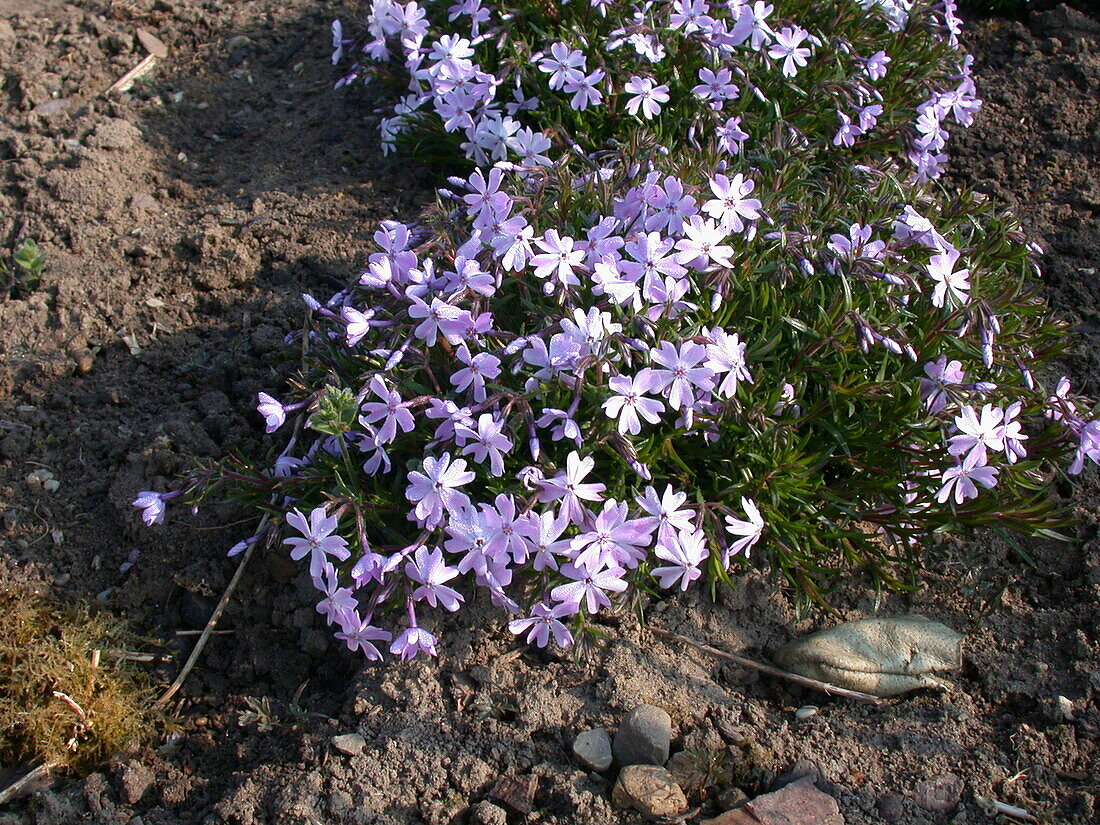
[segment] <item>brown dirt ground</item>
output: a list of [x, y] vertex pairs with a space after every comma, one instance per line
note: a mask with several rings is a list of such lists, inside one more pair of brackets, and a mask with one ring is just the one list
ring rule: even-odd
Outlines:
[[[0, 576], [59, 596], [95, 600], [179, 655], [186, 647], [173, 630], [200, 627], [234, 569], [224, 550], [249, 532], [243, 514], [215, 509], [148, 531], [129, 504], [135, 494], [231, 447], [262, 448], [254, 393], [281, 386], [280, 342], [297, 321], [302, 290], [326, 295], [354, 270], [379, 219], [412, 215], [430, 198], [429, 177], [406, 161], [383, 161], [376, 150], [371, 89], [331, 94], [326, 22], [348, 10], [328, 0], [0, 0], [0, 248], [33, 235], [50, 254], [42, 288], [26, 299], [0, 302]], [[492, 819], [493, 809], [473, 810], [499, 775], [537, 775], [534, 822], [609, 825], [634, 819], [610, 806], [608, 780], [571, 762], [570, 744], [577, 731], [617, 721], [640, 700], [662, 705], [674, 716], [674, 748], [718, 753], [744, 790], [755, 794], [798, 760], [815, 760], [849, 823], [991, 822], [974, 797], [995, 797], [1052, 822], [1100, 822], [1100, 489], [1093, 474], [1076, 487], [1061, 486], [1080, 521], [1071, 543], [1024, 542], [1029, 568], [1002, 538], [986, 535], [933, 548], [931, 587], [912, 596], [880, 595], [855, 577], [833, 599], [843, 619], [920, 611], [967, 633], [966, 665], [950, 695], [920, 693], [874, 708], [827, 698], [690, 653], [649, 633], [630, 613], [610, 618], [617, 640], [580, 662], [518, 646], [486, 604], [479, 630], [448, 629], [438, 662], [365, 668], [326, 635], [306, 595], [311, 585], [281, 558], [255, 559], [215, 638], [181, 693], [179, 731], [82, 779], [63, 779], [0, 813], [0, 825], [96, 823], [465, 823]], [[975, 187], [1017, 212], [1047, 254], [1041, 259], [1054, 309], [1075, 320], [1080, 344], [1065, 368], [1094, 397], [1100, 393], [1100, 23], [1060, 7], [1023, 24], [981, 19], [968, 30], [986, 108], [973, 131], [954, 140], [954, 182]], [[792, 636], [834, 621], [819, 612], [800, 612], [789, 591], [761, 577], [748, 577], [716, 604], [698, 596], [649, 606], [648, 622], [758, 656]], [[137, 25], [156, 32], [171, 53], [131, 95], [108, 98], [101, 93], [144, 55], [133, 36]], [[920, 805], [929, 783], [949, 784], [961, 782], [961, 801], [941, 812]], [[358, 757], [334, 752], [330, 737], [357, 730], [368, 742]], [[270, 703], [271, 726], [240, 725], [249, 701]], [[25, 476], [43, 467], [61, 483], [54, 493], [30, 487]], [[821, 713], [799, 722], [793, 711], [812, 701]], [[1072, 721], [1058, 714], [1058, 695], [1074, 703]], [[701, 813], [719, 811], [712, 792]]]

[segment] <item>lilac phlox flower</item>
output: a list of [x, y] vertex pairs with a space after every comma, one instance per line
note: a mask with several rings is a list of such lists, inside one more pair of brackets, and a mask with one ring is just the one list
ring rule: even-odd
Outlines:
[[523, 535], [528, 539], [533, 555], [531, 563], [534, 570], [538, 572], [545, 570], [558, 570], [557, 556], [568, 556], [571, 539], [560, 539], [561, 536], [570, 523], [566, 517], [555, 514], [549, 510], [541, 513], [529, 512], [523, 516], [522, 529]]
[[956, 504], [961, 504], [969, 499], [977, 497], [979, 492], [977, 483], [988, 490], [996, 485], [998, 472], [997, 468], [985, 465], [985, 452], [972, 451], [959, 463], [943, 471], [941, 478], [942, 485], [936, 495], [937, 501], [942, 504], [953, 497]]
[[1080, 419], [1076, 419], [1071, 427], [1071, 431], [1076, 437], [1078, 442], [1074, 458], [1067, 470], [1071, 474], [1078, 474], [1083, 470], [1086, 458], [1090, 460], [1095, 464], [1100, 464], [1100, 421], [1092, 421], [1086, 422]]
[[865, 132], [873, 129], [877, 122], [878, 117], [883, 114], [883, 105], [875, 103], [860, 107], [857, 111], [859, 128]]
[[419, 521], [425, 527], [433, 528], [442, 524], [445, 514], [470, 506], [469, 498], [457, 488], [474, 480], [476, 476], [473, 472], [466, 470], [466, 461], [462, 459], [452, 461], [449, 453], [444, 453], [440, 458], [424, 457], [422, 465], [425, 472], [411, 471], [408, 475], [409, 484], [406, 490], [406, 498], [417, 505], [409, 518]]
[[443, 551], [438, 548], [430, 551], [422, 545], [414, 553], [413, 559], [405, 564], [405, 574], [411, 580], [421, 585], [412, 592], [412, 600], [425, 600], [433, 607], [441, 605], [449, 612], [457, 611], [461, 602], [465, 601], [464, 596], [445, 584], [459, 575], [458, 569], [447, 566], [443, 559]]
[[548, 167], [553, 165], [549, 157], [542, 153], [552, 147], [552, 142], [542, 131], [535, 131], [527, 127], [522, 127], [513, 139], [511, 147], [520, 157], [523, 166], [527, 168], [526, 171], [521, 171], [521, 177], [525, 177], [527, 171], [540, 167]]
[[583, 76], [585, 69], [586, 59], [584, 53], [578, 50], [571, 50], [564, 42], [556, 42], [551, 45], [550, 57], [543, 57], [539, 63], [539, 68], [543, 73], [550, 74], [549, 85], [551, 89], [557, 90], [561, 89], [568, 79], [579, 74]]
[[522, 354], [523, 361], [538, 368], [534, 375], [534, 379], [543, 380], [550, 379], [562, 372], [572, 369], [581, 355], [579, 343], [570, 336], [561, 333], [551, 336], [549, 349], [542, 338], [532, 338]]
[[683, 28], [685, 36], [699, 30], [715, 22], [708, 17], [709, 6], [705, 0], [673, 0], [671, 6], [672, 10], [669, 17], [670, 28], [675, 29]]
[[566, 78], [563, 87], [564, 92], [573, 96], [569, 106], [576, 111], [583, 111], [592, 106], [598, 105], [602, 102], [603, 94], [596, 86], [605, 79], [606, 74], [602, 69], [598, 69], [587, 75], [579, 71]]
[[626, 569], [618, 566], [604, 567], [591, 569], [582, 564], [566, 563], [561, 568], [561, 574], [571, 580], [553, 588], [550, 595], [553, 600], [561, 603], [562, 610], [568, 613], [576, 613], [583, 607], [591, 615], [603, 608], [612, 606], [606, 591], [621, 593], [627, 589], [627, 583], [623, 578]]
[[427, 630], [416, 626], [412, 626], [407, 628], [394, 640], [389, 649], [391, 654], [398, 656], [403, 661], [411, 660], [421, 653], [434, 657], [437, 655], [437, 638]]
[[383, 573], [389, 561], [388, 557], [366, 549], [351, 569], [351, 578], [357, 587], [362, 587], [372, 582], [382, 583]]
[[333, 52], [331, 56], [331, 61], [333, 66], [337, 65], [343, 57], [345, 44], [349, 42], [344, 40], [343, 36], [342, 23], [338, 20], [333, 20], [330, 27], [331, 32]]
[[566, 411], [554, 408], [543, 408], [542, 414], [535, 422], [535, 426], [542, 429], [550, 428], [552, 441], [567, 439], [573, 440], [579, 448], [583, 440], [583, 435], [577, 422]]
[[365, 313], [352, 307], [344, 306], [341, 310], [340, 315], [345, 324], [345, 339], [347, 347], [354, 347], [371, 331], [373, 312]]
[[891, 58], [883, 51], [880, 50], [869, 57], [863, 62], [863, 69], [870, 80], [877, 81], [886, 75], [887, 71], [887, 64], [891, 63]]
[[700, 83], [692, 88], [692, 93], [701, 100], [708, 101], [711, 109], [721, 110], [725, 101], [736, 99], [739, 95], [739, 88], [732, 83], [732, 76], [729, 69], [722, 67], [717, 72], [705, 67], [699, 70], [698, 75]]
[[965, 377], [965, 373], [960, 362], [956, 360], [948, 361], [946, 356], [941, 355], [936, 360], [925, 364], [924, 371], [927, 377], [920, 379], [919, 392], [928, 412], [933, 415], [940, 413], [947, 406], [951, 396], [949, 386], [961, 384]]
[[747, 520], [738, 519], [731, 515], [725, 516], [726, 530], [731, 534], [739, 537], [730, 544], [726, 551], [726, 558], [743, 552], [747, 558], [751, 549], [761, 538], [765, 525], [761, 515], [755, 503], [745, 497], [741, 497], [742, 508], [747, 516]]
[[529, 543], [526, 537], [527, 523], [517, 511], [516, 503], [513, 497], [502, 493], [495, 497], [493, 505], [480, 504], [487, 542], [485, 548], [486, 553], [496, 557], [509, 556], [515, 564], [520, 565], [526, 563], [529, 553]]
[[603, 483], [593, 482], [584, 482], [584, 478], [594, 469], [595, 461], [591, 456], [582, 458], [576, 451], [571, 451], [567, 457], [566, 470], [548, 479], [535, 480], [534, 484], [539, 489], [538, 498], [539, 503], [548, 503], [560, 500], [559, 513], [564, 513], [570, 522], [579, 523], [584, 519], [585, 508], [581, 501], [601, 501], [606, 487]]
[[[485, 271], [477, 260], [457, 254], [454, 269], [444, 272], [442, 290], [447, 293], [456, 293], [468, 290], [485, 297], [490, 297], [496, 292], [497, 280], [493, 275]], [[472, 337], [482, 334], [481, 330], [473, 333], [468, 328], [464, 333], [464, 337]]]
[[[655, 284], [660, 284], [666, 275], [678, 279], [686, 273], [686, 269], [678, 262], [674, 247], [675, 241], [670, 238], [664, 238], [656, 231], [647, 233], [640, 233], [625, 244], [624, 249], [633, 260], [625, 260], [620, 263], [621, 271], [635, 280], [644, 278], [645, 286], [644, 293], [652, 290]], [[652, 301], [652, 296], [646, 295], [648, 299]]]
[[1059, 421], [1066, 420], [1067, 416], [1072, 418], [1076, 417], [1077, 407], [1075, 403], [1069, 399], [1069, 393], [1071, 389], [1071, 383], [1067, 377], [1063, 376], [1059, 380], [1053, 395], [1049, 396], [1046, 400], [1047, 407], [1045, 415], [1052, 420]]
[[304, 536], [285, 538], [282, 543], [291, 546], [291, 558], [297, 562], [308, 554], [310, 558], [310, 574], [315, 581], [319, 581], [330, 556], [339, 561], [345, 561], [350, 555], [346, 540], [334, 533], [338, 525], [337, 516], [328, 516], [324, 507], [317, 507], [312, 510], [307, 521], [304, 515], [296, 509], [286, 515], [286, 522]]
[[1002, 428], [1005, 456], [1009, 464], [1015, 464], [1019, 459], [1027, 457], [1027, 448], [1021, 443], [1029, 438], [1023, 433], [1021, 423], [1017, 418], [1022, 409], [1022, 403], [1018, 401], [1012, 404], [1005, 410]]
[[732, 267], [733, 247], [723, 243], [729, 231], [721, 227], [714, 220], [693, 214], [682, 226], [683, 237], [676, 241], [676, 257], [679, 263], [693, 268], [699, 271], [706, 271], [714, 267]]
[[665, 589], [671, 588], [679, 582], [681, 591], [686, 591], [690, 584], [702, 575], [700, 567], [709, 556], [706, 538], [702, 530], [674, 531], [656, 545], [655, 552], [656, 557], [664, 561], [670, 562], [670, 565], [656, 568], [651, 571], [651, 575], [658, 580], [660, 586]]
[[798, 26], [785, 27], [775, 34], [775, 43], [768, 49], [768, 55], [774, 60], [783, 60], [782, 74], [790, 78], [797, 74], [798, 69], [805, 66], [811, 53], [811, 48], [800, 46], [803, 42], [808, 40], [810, 34]]
[[969, 276], [969, 270], [965, 269], [955, 270], [955, 265], [959, 258], [959, 252], [954, 249], [948, 249], [933, 255], [928, 266], [928, 274], [936, 283], [931, 301], [935, 307], [943, 307], [948, 295], [955, 302], [965, 305], [969, 297], [968, 293], [970, 289]]
[[150, 526], [163, 523], [166, 511], [166, 503], [172, 494], [164, 494], [153, 491], [141, 491], [133, 501], [132, 506], [140, 508], [142, 512], [141, 517], [146, 526]]
[[879, 240], [871, 241], [873, 227], [861, 225], [857, 222], [850, 225], [847, 237], [840, 234], [831, 234], [828, 248], [839, 256], [848, 259], [860, 257], [875, 259], [881, 259], [885, 251], [885, 242]]
[[717, 327], [706, 333], [708, 340], [706, 347], [707, 360], [704, 365], [716, 374], [725, 376], [715, 391], [719, 397], [730, 398], [735, 394], [740, 381], [751, 381], [751, 374], [747, 367], [745, 356], [746, 343], [741, 341], [736, 333], [730, 334], [721, 328]]
[[450, 376], [450, 380], [458, 392], [462, 392], [472, 386], [473, 397], [476, 402], [484, 402], [487, 396], [486, 389], [486, 380], [494, 379], [500, 375], [500, 359], [491, 354], [482, 352], [471, 355], [466, 345], [461, 343], [456, 352], [456, 356], [466, 367], [455, 372]]
[[670, 175], [665, 178], [663, 184], [646, 187], [643, 198], [652, 211], [646, 221], [646, 229], [650, 231], [667, 231], [674, 235], [681, 231], [684, 221], [697, 213], [698, 208], [694, 197], [685, 193], [682, 181], [678, 178]]
[[414, 428], [414, 418], [410, 410], [404, 406], [399, 392], [388, 388], [383, 378], [376, 374], [369, 383], [369, 390], [380, 400], [364, 402], [361, 406], [362, 414], [359, 418], [361, 424], [372, 425], [382, 421], [375, 438], [375, 446], [390, 443], [395, 438], [398, 429], [407, 434]]
[[285, 422], [287, 414], [287, 408], [272, 396], [260, 391], [258, 398], [257, 412], [265, 418], [265, 433], [272, 433], [279, 429]]
[[393, 635], [388, 631], [372, 626], [369, 618], [360, 617], [356, 611], [343, 614], [341, 625], [341, 630], [334, 634], [336, 638], [345, 642], [350, 651], [360, 650], [370, 661], [381, 661], [383, 655], [373, 643], [379, 641], [389, 644]]
[[627, 101], [626, 107], [629, 114], [637, 116], [641, 110], [641, 115], [647, 120], [651, 119], [660, 113], [662, 103], [669, 102], [669, 87], [663, 84], [655, 86], [655, 81], [650, 77], [643, 78], [636, 76], [632, 76], [625, 85], [624, 90], [633, 96]]
[[580, 355], [602, 354], [602, 344], [608, 336], [622, 332], [622, 324], [613, 321], [611, 314], [591, 306], [586, 314], [580, 307], [573, 310], [572, 317], [563, 317], [560, 322], [562, 333], [576, 342]]
[[976, 455], [976, 464], [987, 464], [987, 450], [999, 451], [1004, 449], [1004, 433], [1003, 428], [1004, 410], [991, 404], [985, 404], [979, 415], [971, 405], [962, 407], [961, 414], [955, 417], [955, 425], [960, 433], [950, 438], [948, 449], [951, 455], [970, 457]]
[[470, 218], [493, 212], [501, 212], [507, 210], [512, 200], [507, 193], [500, 191], [503, 171], [498, 168], [492, 168], [489, 173], [488, 180], [483, 174], [481, 169], [474, 170], [467, 182], [472, 194], [463, 196], [463, 201], [468, 205], [467, 214]]
[[710, 392], [713, 388], [714, 370], [702, 364], [709, 355], [704, 347], [691, 341], [685, 341], [678, 349], [672, 342], [664, 341], [659, 348], [650, 351], [651, 361], [660, 366], [651, 370], [650, 391], [667, 391], [668, 405], [673, 409], [682, 410], [694, 404], [696, 390]]
[[573, 538], [570, 549], [573, 554], [573, 564], [583, 566], [589, 569], [596, 569], [609, 565], [615, 565], [628, 569], [635, 569], [646, 556], [645, 548], [650, 544], [654, 527], [645, 519], [629, 519], [628, 504], [608, 498], [604, 503], [602, 511], [597, 515], [590, 529]]
[[929, 219], [921, 215], [910, 205], [905, 205], [901, 216], [894, 221], [893, 228], [894, 238], [904, 243], [917, 243], [934, 250], [941, 251], [953, 248], [938, 231]]
[[352, 588], [339, 586], [339, 574], [331, 564], [325, 563], [320, 577], [314, 579], [314, 586], [326, 595], [316, 606], [317, 612], [326, 617], [328, 625], [343, 624], [343, 616], [356, 611], [358, 605], [353, 595]]
[[741, 116], [734, 116], [716, 129], [719, 149], [729, 154], [735, 155], [740, 153], [743, 144], [750, 135], [741, 129]]
[[453, 22], [460, 16], [470, 16], [471, 35], [475, 38], [480, 37], [480, 26], [491, 19], [491, 12], [489, 8], [483, 7], [480, 0], [461, 0], [448, 8], [448, 21]]
[[440, 332], [452, 344], [458, 344], [460, 340], [460, 331], [466, 316], [465, 311], [451, 305], [436, 296], [432, 296], [430, 305], [413, 292], [414, 287], [410, 287], [405, 293], [411, 304], [407, 312], [411, 319], [424, 319], [414, 330], [414, 335], [425, 342], [426, 346], [434, 346]]
[[725, 230], [732, 232], [742, 232], [745, 228], [745, 222], [759, 218], [762, 205], [758, 199], [746, 197], [755, 189], [755, 182], [739, 173], [731, 179], [723, 174], [718, 174], [708, 182], [715, 197], [703, 204], [703, 211], [718, 221]]
[[[578, 286], [580, 282], [573, 271], [582, 265], [584, 250], [575, 248], [574, 238], [567, 236], [562, 236], [554, 229], [549, 229], [543, 237], [533, 240], [544, 251], [531, 257], [530, 263], [535, 269], [534, 273], [538, 278], [557, 280], [563, 287]], [[548, 282], [547, 287], [551, 295], [556, 289]]]
[[523, 216], [518, 215], [510, 218], [493, 227], [494, 233], [491, 240], [494, 256], [499, 259], [505, 270], [515, 272], [523, 270], [534, 252], [531, 246], [534, 230]]
[[370, 454], [363, 465], [364, 472], [369, 476], [377, 475], [380, 471], [388, 474], [391, 468], [391, 463], [388, 452], [385, 447], [385, 443], [379, 437], [377, 428], [360, 420], [360, 425], [363, 429], [356, 444], [360, 452]]
[[470, 40], [456, 35], [444, 35], [434, 43], [427, 59], [434, 61], [450, 60], [455, 61], [463, 61], [473, 57], [474, 53]]
[[641, 430], [641, 419], [656, 425], [660, 420], [660, 414], [664, 409], [664, 403], [658, 399], [646, 397], [644, 393], [658, 391], [657, 386], [660, 382], [656, 380], [651, 369], [644, 368], [634, 376], [616, 375], [609, 379], [609, 387], [615, 394], [605, 400], [601, 406], [608, 418], [617, 418], [617, 430], [623, 434], [638, 434]]
[[854, 145], [856, 138], [860, 137], [865, 131], [858, 123], [854, 123], [848, 114], [838, 110], [837, 114], [840, 126], [832, 141], [833, 145], [838, 146], [852, 147]]
[[546, 647], [551, 637], [559, 647], [566, 648], [573, 644], [572, 632], [559, 620], [574, 613], [567, 604], [559, 604], [552, 607], [544, 603], [538, 603], [532, 609], [531, 616], [510, 621], [508, 627], [510, 632], [517, 635], [527, 632], [526, 642], [535, 644], [541, 648]]
[[695, 529], [693, 523], [697, 511], [683, 507], [687, 500], [687, 494], [681, 491], [675, 491], [671, 485], [666, 485], [665, 490], [659, 497], [654, 487], [648, 485], [642, 495], [635, 498], [635, 502], [649, 515], [641, 519], [652, 529], [656, 529], [659, 543], [665, 541], [676, 532], [691, 532]]
[[455, 427], [456, 435], [469, 442], [461, 450], [461, 455], [471, 455], [476, 463], [483, 464], [487, 457], [490, 462], [490, 471], [493, 476], [501, 476], [504, 470], [504, 454], [510, 452], [514, 444], [503, 432], [506, 422], [490, 413], [483, 413], [478, 417], [476, 430], [466, 425], [460, 424]]

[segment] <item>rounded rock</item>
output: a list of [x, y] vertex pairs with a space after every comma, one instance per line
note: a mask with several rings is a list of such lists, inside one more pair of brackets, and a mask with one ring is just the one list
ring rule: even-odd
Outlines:
[[633, 765], [663, 765], [669, 757], [671, 737], [671, 718], [667, 712], [653, 705], [644, 704], [636, 707], [627, 714], [615, 735], [613, 743], [613, 753], [615, 761], [622, 767]]
[[613, 759], [611, 736], [604, 728], [598, 728], [584, 731], [577, 735], [572, 747], [573, 753], [580, 762], [593, 770], [600, 772], [610, 769]]
[[687, 800], [682, 790], [668, 771], [659, 766], [644, 764], [635, 764], [623, 768], [613, 789], [612, 796], [612, 803], [619, 808], [631, 808], [641, 813], [648, 818], [671, 817], [684, 813], [688, 808]]

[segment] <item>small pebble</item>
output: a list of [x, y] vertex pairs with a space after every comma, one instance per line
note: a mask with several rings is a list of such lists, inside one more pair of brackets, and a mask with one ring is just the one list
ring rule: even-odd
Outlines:
[[361, 754], [366, 746], [366, 740], [361, 734], [355, 733], [348, 733], [335, 736], [330, 740], [333, 747], [338, 751], [346, 755], [353, 756]]
[[573, 752], [577, 759], [585, 765], [593, 770], [601, 772], [610, 768], [613, 760], [611, 737], [605, 729], [599, 728], [580, 732], [573, 743]]
[[795, 716], [799, 721], [806, 720], [817, 715], [819, 712], [819, 707], [812, 705], [807, 705], [798, 708], [795, 712]]

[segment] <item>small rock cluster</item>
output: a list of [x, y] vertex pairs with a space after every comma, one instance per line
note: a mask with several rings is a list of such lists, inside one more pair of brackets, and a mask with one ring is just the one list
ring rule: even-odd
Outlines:
[[[667, 712], [653, 705], [642, 704], [627, 713], [614, 736], [602, 728], [581, 731], [573, 742], [573, 754], [579, 762], [594, 771], [603, 773], [617, 766], [619, 772], [612, 791], [612, 804], [618, 808], [636, 810], [648, 819], [674, 820], [688, 815], [690, 805], [684, 787], [690, 772], [684, 770], [686, 753], [677, 753], [670, 759], [672, 720]], [[796, 821], [804, 825], [843, 825], [844, 819], [835, 800], [817, 787], [813, 775], [800, 775], [781, 787], [751, 800], [722, 797], [729, 809], [716, 818], [706, 821], [703, 825], [784, 825]]]

